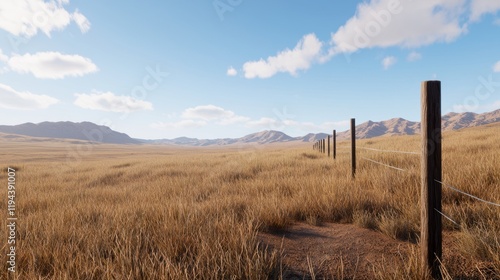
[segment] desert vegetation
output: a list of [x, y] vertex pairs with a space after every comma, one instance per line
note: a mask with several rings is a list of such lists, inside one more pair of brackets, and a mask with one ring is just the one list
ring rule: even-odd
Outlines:
[[[389, 279], [413, 279], [422, 275], [419, 267], [418, 242], [420, 218], [420, 160], [418, 155], [385, 153], [358, 149], [359, 160], [356, 180], [351, 179], [349, 142], [339, 142], [336, 161], [314, 151], [309, 144], [298, 146], [279, 145], [214, 148], [178, 148], [166, 146], [93, 145], [76, 161], [67, 161], [68, 150], [81, 143], [60, 142], [56, 143], [2, 138], [2, 173], [9, 166], [17, 170], [18, 241], [17, 272], [14, 279], [281, 279], [283, 274], [280, 250], [271, 250], [259, 237], [260, 232], [275, 232], [297, 222], [321, 226], [326, 222], [355, 224], [407, 242], [408, 246], [399, 263], [387, 264], [395, 267], [390, 272], [384, 267], [374, 267], [370, 278]], [[445, 234], [451, 238], [443, 254], [444, 274], [449, 279], [485, 279], [500, 278], [500, 207], [483, 203], [444, 187], [443, 212], [458, 224], [443, 218]], [[500, 125], [497, 124], [445, 133], [443, 143], [443, 179], [445, 183], [489, 201], [500, 203]], [[357, 142], [359, 147], [419, 152], [420, 136], [374, 138]], [[400, 171], [374, 164], [361, 158], [368, 158], [404, 169]], [[6, 256], [2, 253], [2, 276], [7, 271]], [[353, 277], [353, 275], [322, 275], [332, 279]], [[7, 237], [5, 223], [6, 219], [2, 218], [1, 236]], [[6, 199], [1, 199], [0, 209], [7, 209]], [[7, 187], [1, 187], [1, 197], [6, 197]], [[2, 241], [2, 252], [6, 252], [7, 244]]]

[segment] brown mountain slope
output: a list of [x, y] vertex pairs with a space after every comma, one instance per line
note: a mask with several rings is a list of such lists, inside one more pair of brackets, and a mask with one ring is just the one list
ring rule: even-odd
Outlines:
[[[406, 120], [401, 118], [394, 118], [389, 120], [377, 122], [369, 121], [356, 126], [356, 138], [361, 139], [370, 138], [380, 136], [405, 135], [420, 134], [420, 123]], [[489, 124], [489, 123], [500, 122], [500, 109], [488, 113], [478, 114], [469, 112], [461, 113], [448, 113], [442, 117], [442, 127], [444, 131], [455, 130]], [[338, 134], [338, 139], [350, 139], [350, 131], [345, 131]]]

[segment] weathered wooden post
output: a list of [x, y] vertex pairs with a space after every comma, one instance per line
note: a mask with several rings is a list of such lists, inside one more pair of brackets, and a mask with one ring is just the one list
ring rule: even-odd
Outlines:
[[441, 81], [424, 81], [421, 85], [421, 120], [422, 142], [421, 175], [421, 242], [421, 254], [423, 270], [430, 272], [433, 279], [442, 279], [440, 264], [442, 260], [442, 222], [440, 214], [442, 210], [441, 205], [441, 184], [435, 181], [441, 181], [442, 175], [441, 119]]
[[336, 142], [336, 130], [334, 130], [334, 141], [333, 139], [334, 143], [334, 154], [333, 156], [335, 160], [336, 158], [336, 145], [337, 147]]
[[351, 118], [351, 142], [352, 168], [352, 175], [353, 179], [355, 177], [356, 169], [356, 148], [355, 123], [355, 118]]
[[325, 139], [322, 139], [322, 152], [325, 153]]
[[330, 157], [330, 135], [328, 135], [328, 140], [327, 144], [328, 148], [327, 147], [328, 153], [328, 157]]

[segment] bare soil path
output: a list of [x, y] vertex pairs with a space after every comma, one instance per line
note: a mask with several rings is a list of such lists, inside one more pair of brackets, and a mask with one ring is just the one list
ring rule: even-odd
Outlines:
[[[313, 278], [320, 279], [375, 279], [374, 266], [378, 267], [377, 272], [382, 267], [389, 269], [396, 263], [402, 263], [408, 252], [413, 244], [393, 239], [381, 233], [372, 230], [361, 228], [351, 224], [338, 224], [326, 223], [321, 226], [314, 226], [303, 223], [296, 223], [285, 230], [272, 233], [261, 233], [258, 238], [271, 249], [283, 251], [283, 267], [285, 271], [283, 275], [285, 279], [309, 279]], [[387, 273], [392, 273], [388, 269]]]
[[[259, 234], [259, 240], [271, 250], [276, 250], [282, 253], [282, 261], [283, 279], [399, 279], [402, 271], [406, 278], [413, 278], [405, 270], [409, 268], [417, 268], [418, 248], [416, 244], [394, 239], [382, 233], [350, 224], [323, 223], [320, 227], [302, 223], [295, 223], [285, 230]], [[492, 269], [491, 262], [476, 260], [458, 250], [456, 233], [450, 232], [443, 232], [443, 257], [445, 266], [453, 279], [498, 279], [498, 275]], [[400, 273], [395, 273], [398, 268]]]

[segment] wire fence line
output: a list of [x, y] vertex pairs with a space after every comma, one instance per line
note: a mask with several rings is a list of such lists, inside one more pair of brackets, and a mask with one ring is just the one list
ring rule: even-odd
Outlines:
[[406, 151], [388, 150], [372, 148], [360, 147], [357, 148], [361, 149], [375, 151], [386, 152], [397, 153], [404, 154], [421, 155], [421, 153]]
[[473, 195], [469, 194], [454, 187], [446, 184], [438, 180], [433, 180], [435, 181], [441, 184], [441, 185], [446, 187], [452, 190], [460, 193], [465, 195], [482, 202], [495, 206], [500, 207], [500, 204], [492, 202], [485, 200]]
[[[491, 202], [465, 192], [458, 189], [450, 185], [448, 185], [438, 180], [433, 179], [438, 183], [454, 191], [462, 194], [484, 203], [495, 206], [500, 207], [500, 203]], [[421, 155], [421, 153], [407, 151], [389, 150], [372, 148], [362, 147], [356, 147], [359, 149], [374, 151], [383, 152], [387, 152], [403, 154]], [[386, 167], [400, 171], [407, 171], [407, 170], [387, 164], [380, 162], [374, 160], [369, 158], [364, 157], [360, 157], [360, 158], [373, 163]], [[350, 153], [344, 150], [350, 149], [347, 147], [338, 147], [337, 149], [343, 151], [336, 154], [345, 154]], [[446, 218], [454, 223], [458, 225], [457, 223], [447, 216], [435, 209], [437, 211]]]
[[452, 219], [448, 216], [443, 213], [435, 208], [433, 209], [440, 214], [445, 218], [452, 222], [454, 224], [460, 227], [460, 224], [459, 224]]
[[400, 171], [406, 171], [406, 170], [396, 167], [386, 164], [380, 162], [364, 157], [359, 157], [363, 159], [371, 162], [374, 163], [390, 168]]

